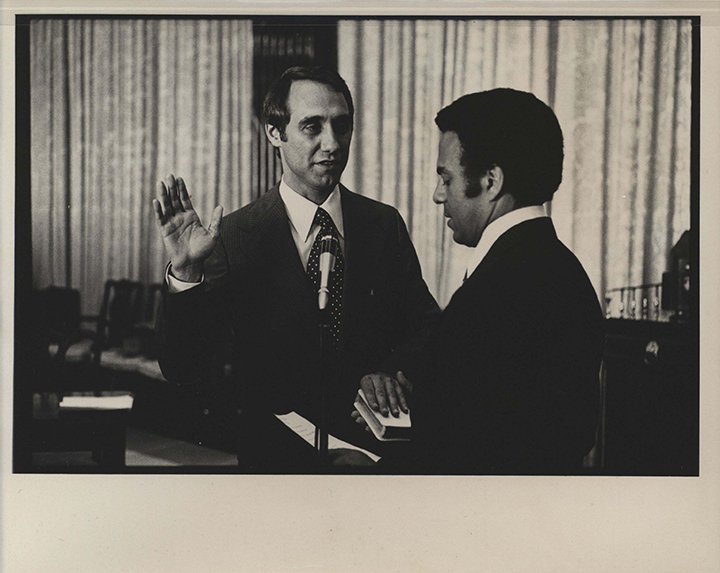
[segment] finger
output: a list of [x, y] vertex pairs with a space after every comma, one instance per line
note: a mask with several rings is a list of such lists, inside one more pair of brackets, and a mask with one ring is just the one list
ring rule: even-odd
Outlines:
[[156, 223], [158, 227], [162, 226], [164, 222], [162, 208], [159, 201], [157, 199], [153, 199], [152, 203], [156, 217]]
[[171, 173], [168, 177], [168, 187], [171, 201], [173, 207], [176, 212], [180, 212], [184, 211], [178, 195], [177, 181]]
[[384, 377], [379, 377], [373, 376], [372, 378], [374, 386], [375, 394], [379, 407], [379, 411], [382, 415], [387, 416], [389, 412], [387, 402], [386, 392], [385, 388]]
[[405, 413], [407, 413], [409, 409], [403, 390], [399, 382], [396, 382], [395, 389], [400, 409]]
[[393, 380], [389, 378], [385, 378], [385, 389], [388, 401], [389, 401], [390, 410], [395, 417], [399, 417], [398, 403], [393, 382]]
[[212, 215], [210, 224], [208, 227], [208, 232], [216, 239], [219, 235], [219, 231], [223, 213], [223, 206], [217, 206], [214, 210]]
[[353, 412], [352, 417], [355, 423], [362, 426], [366, 426], [367, 424], [363, 417], [357, 412]]
[[177, 180], [177, 184], [179, 193], [179, 198], [182, 206], [185, 211], [193, 210], [193, 206], [183, 178], [179, 177]]
[[158, 199], [162, 206], [164, 218], [166, 220], [174, 215], [174, 212], [168, 190], [164, 182], [160, 181], [157, 187], [157, 191]]
[[354, 410], [351, 414], [352, 419], [357, 423], [361, 425], [367, 425], [367, 424], [361, 413], [356, 409], [354, 409]]
[[411, 394], [413, 389], [413, 384], [403, 375], [402, 371], [398, 371], [396, 377], [398, 382], [405, 392]]
[[379, 411], [379, 406], [376, 398], [375, 391], [375, 387], [371, 376], [367, 375], [369, 376], [364, 376], [361, 380], [361, 387], [369, 406], [375, 411]]

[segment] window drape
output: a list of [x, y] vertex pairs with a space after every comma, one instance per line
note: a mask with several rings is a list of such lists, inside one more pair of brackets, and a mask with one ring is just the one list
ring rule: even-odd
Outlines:
[[251, 200], [252, 23], [244, 20], [78, 20], [42, 19], [31, 22], [31, 204], [34, 286], [61, 285], [81, 290], [84, 314], [97, 313], [106, 279], [129, 279], [149, 283], [160, 282], [166, 259], [154, 222], [151, 201], [158, 181], [172, 172], [185, 178], [200, 216], [207, 221], [214, 206], [221, 203], [228, 213]]
[[[356, 101], [356, 121], [350, 161], [342, 181], [353, 190], [396, 206], [406, 219], [430, 289], [444, 306], [462, 279], [467, 249], [454, 244], [439, 207], [432, 203], [439, 132], [432, 121], [437, 111], [465, 93], [506, 86], [531, 91], [555, 109], [565, 136], [564, 180], [549, 208], [560, 237], [583, 262], [600, 297], [607, 288], [661, 281], [669, 249], [690, 225], [690, 20], [557, 20], [341, 20], [338, 29], [338, 65]], [[228, 213], [254, 199], [252, 141], [257, 128], [253, 123], [253, 23], [243, 20], [166, 20], [38, 19], [31, 23], [31, 144], [33, 275], [35, 287], [66, 285], [80, 290], [86, 315], [98, 311], [104, 280], [127, 278], [148, 283], [160, 281], [166, 257], [153, 223], [150, 201], [157, 181], [171, 172], [185, 177], [201, 217], [206, 221], [215, 205], [222, 204]]]
[[407, 222], [430, 289], [444, 307], [462, 279], [467, 249], [454, 244], [439, 207], [430, 200], [438, 178], [435, 171], [439, 133], [433, 120], [438, 110], [465, 94], [504, 86], [532, 92], [555, 109], [565, 137], [564, 180], [548, 209], [552, 215], [559, 237], [582, 261], [601, 299], [606, 288], [660, 282], [670, 248], [690, 225], [691, 24], [689, 20], [584, 20], [580, 21], [502, 20], [455, 21], [411, 20], [400, 21], [355, 20], [339, 22], [339, 69], [354, 95], [357, 114], [349, 164], [342, 181], [355, 191], [397, 206]]

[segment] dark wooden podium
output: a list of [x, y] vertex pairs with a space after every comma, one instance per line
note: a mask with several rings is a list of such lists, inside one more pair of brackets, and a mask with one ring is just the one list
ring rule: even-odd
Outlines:
[[606, 344], [603, 365], [604, 408], [600, 436], [603, 473], [611, 475], [668, 475], [687, 476], [698, 475], [699, 465], [699, 351], [697, 330], [690, 323], [608, 319], [606, 326]]
[[[36, 399], [33, 405], [33, 417], [31, 425], [30, 448], [36, 455], [51, 452], [90, 452], [98, 471], [117, 472], [125, 468], [126, 434], [130, 410], [92, 410], [88, 409], [74, 410], [65, 410], [59, 407], [56, 393], [45, 392], [36, 395]], [[34, 464], [33, 471], [67, 471], [71, 465], [62, 462]]]

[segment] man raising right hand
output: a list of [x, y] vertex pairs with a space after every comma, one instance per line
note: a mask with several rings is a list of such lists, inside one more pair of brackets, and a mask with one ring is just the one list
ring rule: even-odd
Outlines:
[[422, 279], [420, 266], [402, 218], [394, 208], [350, 192], [338, 182], [346, 164], [352, 135], [354, 110], [351, 94], [339, 74], [322, 68], [291, 68], [270, 88], [263, 109], [266, 135], [281, 156], [283, 180], [253, 203], [221, 219], [222, 211], [217, 207], [206, 230], [200, 224], [183, 180], [170, 177], [159, 189], [154, 206], [159, 228], [171, 261], [157, 325], [161, 369], [168, 380], [183, 384], [205, 380], [215, 365], [218, 349], [231, 341], [233, 369], [240, 392], [240, 462], [246, 471], [279, 472], [314, 471], [315, 455], [298, 444], [273, 415], [294, 411], [316, 424], [319, 420], [321, 368], [317, 286], [314, 282], [318, 239], [330, 234], [341, 247], [334, 276], [334, 339], [327, 355], [329, 428], [331, 434], [370, 450], [381, 445], [351, 420], [352, 404], [363, 377], [378, 381], [403, 369], [423, 344], [440, 310]]

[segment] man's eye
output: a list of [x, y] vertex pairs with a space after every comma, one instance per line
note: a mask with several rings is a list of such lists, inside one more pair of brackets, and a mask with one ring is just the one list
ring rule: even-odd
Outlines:
[[317, 133], [321, 130], [318, 124], [310, 123], [312, 124], [308, 124], [304, 127], [304, 131], [305, 131], [309, 133]]
[[339, 121], [334, 124], [334, 128], [336, 132], [341, 135], [347, 134], [350, 131], [351, 125], [349, 121]]

